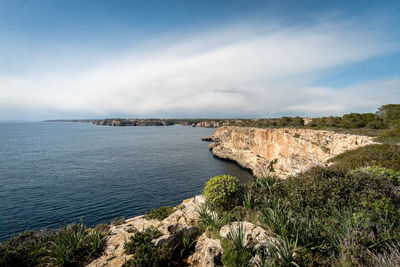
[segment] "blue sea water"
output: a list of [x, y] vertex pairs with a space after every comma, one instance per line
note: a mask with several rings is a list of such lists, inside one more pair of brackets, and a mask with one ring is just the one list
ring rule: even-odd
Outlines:
[[86, 225], [91, 226], [101, 223], [109, 223], [112, 219], [123, 216], [127, 218], [142, 214], [146, 211], [164, 205], [176, 205], [184, 199], [200, 193], [206, 181], [215, 175], [229, 174], [237, 176], [243, 181], [249, 178], [249, 173], [233, 163], [214, 158], [208, 148], [208, 142], [201, 141], [201, 137], [212, 134], [215, 129], [180, 126], [156, 127], [120, 127], [98, 126], [87, 123], [43, 122], [39, 123], [0, 123], [0, 241], [4, 241], [11, 236], [25, 230], [54, 229], [62, 225], [82, 220]]

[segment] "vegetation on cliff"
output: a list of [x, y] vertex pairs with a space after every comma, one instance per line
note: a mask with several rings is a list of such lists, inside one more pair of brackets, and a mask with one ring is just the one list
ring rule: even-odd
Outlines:
[[[399, 147], [394, 145], [373, 145], [353, 151], [354, 155], [358, 155], [357, 160], [351, 160], [343, 167], [340, 160], [350, 157], [346, 154], [332, 161], [338, 163], [327, 168], [316, 167], [285, 180], [272, 177], [257, 179], [243, 186], [241, 195], [235, 199], [230, 199], [231, 203], [243, 203], [232, 208], [227, 205], [217, 207], [211, 206], [216, 213], [215, 218], [224, 218], [224, 225], [228, 221], [249, 221], [264, 228], [280, 241], [282, 245], [274, 250], [259, 251], [250, 246], [246, 247], [235, 245], [234, 241], [223, 240], [222, 244], [227, 253], [223, 254], [222, 262], [227, 266], [243, 266], [243, 262], [258, 255], [258, 266], [287, 266], [291, 265], [308, 266], [333, 265], [346, 266], [356, 265], [371, 266], [400, 263], [400, 254], [398, 248], [400, 241], [400, 194], [399, 190], [400, 166], [396, 158], [399, 154]], [[217, 233], [220, 225], [200, 215], [202, 222], [208, 225], [207, 232]], [[361, 162], [378, 153], [382, 160], [375, 166], [373, 160]], [[379, 166], [390, 167], [394, 169], [383, 168]]]
[[94, 229], [88, 229], [81, 223], [77, 224], [76, 223], [60, 228], [57, 232], [47, 231], [26, 231], [12, 238], [5, 242], [0, 244], [0, 266], [8, 267], [51, 266], [83, 266], [101, 255], [106, 245], [106, 236], [108, 233], [108, 226], [104, 225], [100, 225]]
[[283, 127], [290, 127], [319, 129], [330, 130], [338, 132], [372, 136], [378, 137], [378, 141], [385, 142], [400, 142], [400, 104], [388, 104], [380, 107], [376, 113], [352, 113], [346, 114], [341, 117], [337, 116], [333, 116], [313, 118], [307, 124], [302, 117], [288, 117], [260, 119], [253, 120], [247, 119], [232, 122], [231, 126], [238, 126], [264, 128]]

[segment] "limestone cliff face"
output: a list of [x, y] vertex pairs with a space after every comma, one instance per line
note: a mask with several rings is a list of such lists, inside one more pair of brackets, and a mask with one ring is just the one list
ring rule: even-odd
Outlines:
[[278, 176], [283, 177], [303, 171], [315, 165], [325, 165], [328, 159], [345, 151], [374, 143], [372, 137], [342, 134], [326, 131], [306, 129], [264, 129], [226, 126], [226, 127], [217, 128], [215, 134], [203, 140], [211, 140], [210, 149], [215, 156], [224, 159], [233, 160], [243, 167], [249, 169], [257, 176], [261, 176], [272, 172]]

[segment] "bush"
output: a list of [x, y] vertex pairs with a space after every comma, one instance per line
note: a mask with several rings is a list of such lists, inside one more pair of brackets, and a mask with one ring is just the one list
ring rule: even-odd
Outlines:
[[364, 167], [356, 169], [351, 172], [354, 174], [359, 172], [363, 173], [367, 173], [373, 175], [382, 177], [382, 179], [388, 179], [392, 181], [395, 186], [398, 186], [400, 183], [400, 172], [385, 168], [384, 168], [377, 166], [366, 166], [368, 167]]
[[51, 258], [58, 264], [63, 266], [67, 265], [80, 266], [89, 261], [89, 259], [93, 259], [101, 255], [102, 251], [105, 249], [106, 241], [105, 237], [99, 232], [94, 231], [90, 233], [88, 233], [85, 226], [81, 223], [77, 224], [73, 224], [60, 228], [55, 235], [54, 241], [51, 242], [50, 253]]
[[149, 244], [139, 244], [136, 249], [135, 253], [130, 260], [124, 263], [122, 267], [145, 267], [172, 266], [171, 260], [172, 256], [173, 250], [172, 248], [168, 248], [165, 244], [159, 247], [155, 247]]
[[132, 258], [123, 265], [124, 267], [133, 266], [137, 267], [158, 266], [181, 266], [183, 258], [188, 256], [194, 249], [199, 232], [197, 229], [185, 230], [181, 231], [168, 243], [156, 246], [151, 241], [161, 236], [162, 234], [158, 229], [151, 227], [142, 232], [138, 232], [127, 241], [124, 244], [124, 249], [126, 254], [133, 254]]
[[388, 249], [387, 244], [393, 240], [398, 240], [399, 236], [398, 231], [398, 224], [395, 228], [396, 221], [387, 220], [378, 225], [371, 225], [369, 216], [366, 212], [362, 211], [355, 212], [347, 208], [345, 209], [335, 211], [327, 221], [325, 228], [328, 239], [338, 257], [339, 262], [338, 266], [377, 266], [374, 264], [369, 264], [376, 257], [383, 252]]
[[45, 232], [39, 232], [28, 231], [20, 233], [19, 235], [13, 237], [7, 241], [0, 244], [0, 266], [9, 267], [28, 266], [39, 266], [42, 258], [48, 256], [47, 250], [49, 246], [49, 241], [52, 237], [51, 233]]
[[204, 232], [206, 229], [215, 228], [219, 228], [228, 222], [227, 217], [225, 216], [221, 216], [218, 212], [210, 210], [207, 205], [205, 205], [196, 210], [198, 214], [198, 219], [200, 226], [200, 227]]
[[216, 176], [207, 182], [204, 188], [204, 195], [206, 199], [211, 205], [215, 207], [224, 209], [229, 208], [235, 205], [240, 192], [239, 182], [238, 178], [233, 176], [227, 175], [223, 175], [219, 176]]
[[163, 206], [157, 209], [153, 209], [149, 212], [146, 212], [145, 216], [143, 217], [149, 220], [152, 219], [160, 220], [160, 221], [166, 218], [174, 212], [174, 207], [170, 206]]
[[0, 266], [53, 266], [57, 265], [66, 266], [83, 266], [95, 258], [101, 255], [105, 248], [106, 242], [104, 233], [93, 230], [89, 233], [83, 224], [72, 224], [61, 228], [56, 233], [45, 231], [32, 231], [24, 232], [14, 237], [7, 241], [0, 244]]
[[372, 166], [377, 166], [390, 169], [397, 171], [400, 171], [400, 146], [391, 144], [375, 144], [362, 147], [354, 150], [350, 150], [341, 154], [336, 156], [328, 161], [334, 164], [329, 168], [333, 169], [345, 171], [350, 171], [361, 167]]
[[294, 177], [289, 178], [286, 185], [288, 194], [287, 198], [291, 206], [300, 211], [320, 212], [328, 216], [333, 208], [350, 207], [355, 207], [360, 208], [363, 201], [370, 203], [384, 198], [390, 198], [393, 203], [398, 203], [400, 199], [390, 179], [385, 179], [380, 176], [364, 172], [360, 172], [346, 173], [342, 171], [327, 169], [320, 167], [315, 167]]
[[178, 241], [177, 244], [174, 249], [176, 255], [179, 259], [183, 259], [188, 257], [194, 251], [197, 240], [200, 233], [199, 229], [195, 228], [188, 230], [184, 230], [178, 233], [176, 237], [177, 241]]
[[135, 235], [131, 236], [129, 240], [124, 242], [124, 250], [126, 254], [132, 254], [136, 253], [137, 248], [142, 244], [151, 245], [151, 241], [161, 236], [162, 234], [159, 230], [153, 227], [150, 227], [145, 230], [141, 232], [136, 233]]
[[232, 240], [228, 239], [223, 239], [221, 243], [224, 252], [222, 256], [222, 260], [223, 266], [229, 267], [233, 267], [248, 266], [250, 260], [252, 256], [251, 251], [250, 249], [246, 248], [237, 248], [235, 244]]
[[137, 232], [135, 235], [131, 236], [129, 240], [125, 241], [124, 246], [124, 250], [126, 254], [134, 254], [130, 260], [126, 262], [123, 266], [127, 267], [130, 266], [140, 267], [155, 266], [170, 266], [170, 261], [172, 258], [173, 248], [168, 248], [165, 244], [161, 246], [157, 247], [152, 244], [151, 241], [161, 236], [162, 234], [159, 230], [153, 227], [151, 227], [141, 232]]
[[125, 217], [118, 217], [120, 218], [116, 218], [111, 221], [111, 225], [112, 225], [116, 226], [121, 225], [125, 223]]
[[381, 132], [378, 136], [377, 140], [381, 142], [395, 143], [399, 143], [400, 141], [400, 125], [397, 126], [397, 127], [393, 129], [389, 129]]

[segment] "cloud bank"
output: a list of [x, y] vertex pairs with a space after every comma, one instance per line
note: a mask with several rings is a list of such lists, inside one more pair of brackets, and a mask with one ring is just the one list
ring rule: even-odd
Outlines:
[[[67, 65], [53, 69], [44, 62], [41, 68], [14, 74], [0, 73], [0, 118], [6, 119], [16, 113], [20, 117], [36, 114], [46, 118], [91, 116], [96, 117], [261, 117], [288, 115], [325, 115], [340, 114], [350, 111], [371, 111], [384, 103], [400, 103], [400, 78], [384, 81], [371, 81], [340, 88], [312, 85], [324, 72], [341, 66], [366, 60], [393, 52], [398, 46], [375, 31], [362, 30], [344, 23], [338, 24], [325, 23], [320, 25], [292, 27], [273, 24], [252, 25], [248, 24], [221, 28], [213, 31], [192, 33], [181, 36], [175, 35], [155, 40], [148, 40], [141, 45], [111, 57], [98, 54], [95, 63]], [[64, 64], [62, 55], [52, 54], [47, 57], [60, 58], [59, 67]]]

